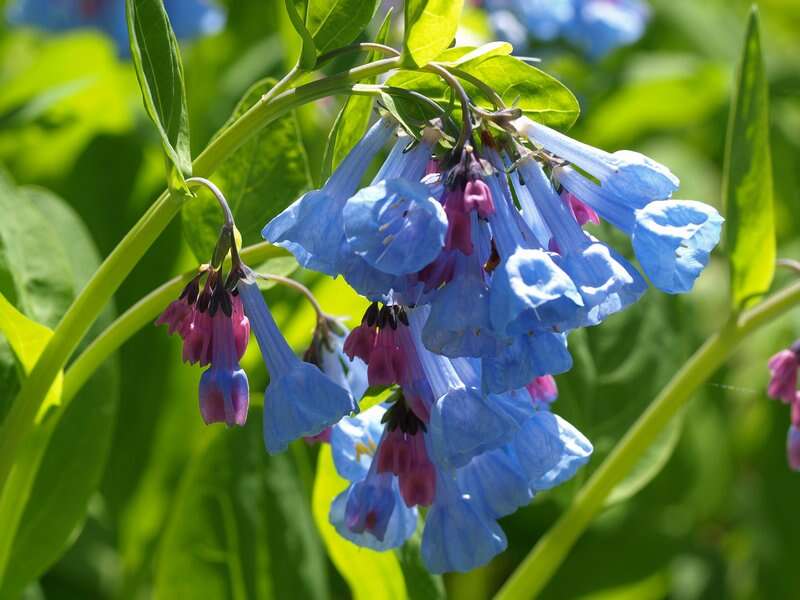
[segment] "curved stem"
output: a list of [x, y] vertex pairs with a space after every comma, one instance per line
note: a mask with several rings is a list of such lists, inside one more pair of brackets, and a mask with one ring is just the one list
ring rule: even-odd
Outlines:
[[424, 69], [434, 73], [441, 77], [459, 96], [462, 112], [462, 118], [463, 126], [461, 130], [459, 138], [455, 146], [456, 149], [462, 149], [467, 142], [471, 141], [473, 129], [470, 107], [471, 104], [470, 99], [461, 83], [443, 66], [436, 63], [429, 63]]
[[580, 491], [570, 507], [538, 542], [496, 595], [495, 600], [517, 600], [536, 597], [543, 589], [565, 558], [569, 551], [593, 518], [603, 507], [605, 500], [614, 488], [630, 471], [657, 436], [698, 388], [723, 364], [737, 346], [749, 335], [800, 303], [800, 283], [796, 283], [753, 309], [728, 322], [721, 330], [706, 341], [672, 379], [620, 441]]
[[275, 274], [263, 273], [252, 271], [252, 275], [263, 280], [271, 280], [277, 283], [293, 289], [305, 296], [314, 309], [317, 316], [318, 320], [322, 320], [328, 317], [309, 288], [297, 281], [290, 278]]
[[235, 227], [234, 219], [228, 203], [220, 189], [211, 181], [202, 177], [191, 177], [184, 182], [190, 187], [199, 186], [203, 186], [210, 190], [218, 202], [223, 212], [225, 221], [225, 225], [231, 228]]
[[[178, 191], [162, 194], [105, 260], [70, 307], [56, 328], [54, 334], [30, 374], [23, 382], [19, 393], [0, 430], [0, 486], [5, 484], [20, 443], [32, 426], [42, 400], [58, 374], [99, 314], [126, 277], [180, 209], [186, 197]], [[211, 142], [192, 164], [196, 176], [208, 176], [223, 161], [265, 126], [297, 106], [326, 96], [349, 91], [358, 80], [378, 75], [400, 65], [398, 58], [377, 61], [286, 91], [268, 101], [262, 99]]]
[[402, 54], [393, 47], [383, 44], [371, 42], [363, 42], [354, 44], [333, 50], [321, 55], [317, 58], [316, 65], [317, 68], [339, 56], [350, 53], [356, 52], [377, 50], [389, 56], [398, 57]]
[[467, 72], [460, 69], [451, 67], [450, 72], [457, 77], [471, 83], [483, 92], [492, 103], [498, 108], [504, 111], [507, 107], [503, 99], [494, 89], [479, 78]]

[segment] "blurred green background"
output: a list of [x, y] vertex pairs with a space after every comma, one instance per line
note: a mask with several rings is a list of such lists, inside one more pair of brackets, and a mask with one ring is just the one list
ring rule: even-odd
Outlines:
[[[349, 588], [326, 556], [308, 511], [316, 450], [298, 442], [287, 456], [268, 460], [260, 447], [260, 414], [253, 412], [246, 436], [203, 426], [198, 412], [196, 388], [201, 371], [181, 363], [179, 342], [161, 329], [146, 326], [78, 394], [69, 418], [84, 425], [80, 437], [60, 440], [71, 459], [59, 474], [101, 481], [66, 549], [33, 539], [29, 551], [61, 558], [24, 593], [29, 598], [101, 598], [196, 597], [349, 598]], [[786, 468], [784, 449], [789, 409], [766, 398], [767, 358], [800, 335], [800, 310], [753, 336], [722, 372], [714, 374], [614, 501], [578, 543], [545, 592], [544, 598], [617, 599], [800, 598], [800, 476]], [[53, 191], [78, 213], [87, 231], [66, 227], [57, 210], [45, 211], [56, 235], [73, 256], [55, 257], [71, 273], [59, 301], [29, 315], [52, 327], [93, 269], [89, 239], [105, 257], [163, 188], [164, 166], [157, 138], [144, 113], [133, 70], [103, 37], [88, 32], [52, 37], [2, 26], [0, 33], [0, 162], [8, 175], [3, 194], [16, 183], [30, 197]], [[731, 91], [749, 6], [745, 0], [650, 0], [655, 14], [644, 40], [595, 64], [563, 49], [535, 48], [543, 69], [558, 77], [577, 94], [584, 111], [572, 135], [607, 149], [635, 148], [668, 165], [682, 179], [680, 197], [702, 200], [721, 208], [720, 180]], [[445, 578], [449, 598], [462, 600], [489, 598], [571, 499], [583, 481], [701, 341], [720, 324], [726, 309], [726, 264], [717, 257], [691, 294], [676, 300], [650, 290], [638, 306], [570, 339], [576, 367], [558, 380], [561, 395], [554, 409], [582, 430], [595, 444], [596, 454], [574, 481], [502, 521], [510, 548], [482, 570]], [[251, 83], [264, 76], [281, 76], [296, 59], [297, 43], [278, 0], [228, 0], [228, 24], [221, 34], [182, 46], [195, 155], [229, 116]], [[772, 141], [780, 257], [800, 256], [800, 1], [767, 0], [759, 2], [771, 97]], [[196, 265], [176, 219], [115, 296], [117, 314], [167, 279]], [[313, 184], [317, 186], [325, 142], [342, 99], [330, 99], [302, 109], [298, 119]], [[301, 351], [310, 340], [314, 312], [294, 293], [273, 287], [266, 295], [291, 343]], [[359, 318], [364, 306], [342, 283], [299, 272], [329, 313]], [[460, 42], [491, 39], [483, 13], [473, 8], [465, 13]], [[263, 390], [267, 376], [254, 345], [244, 359], [253, 391]], [[55, 511], [71, 502], [57, 487], [37, 486], [35, 492], [52, 498]], [[0, 382], [10, 391], [16, 382], [0, 359]], [[229, 588], [216, 588], [220, 572], [237, 574]], [[269, 207], [273, 214], [287, 201], [278, 189]], [[783, 286], [792, 275], [779, 272], [775, 287]], [[208, 492], [215, 502], [199, 499], [197, 490]], [[0, 342], [0, 358], [8, 357], [8, 347]], [[0, 272], [0, 292], [8, 284]], [[263, 223], [243, 224], [257, 231]]]

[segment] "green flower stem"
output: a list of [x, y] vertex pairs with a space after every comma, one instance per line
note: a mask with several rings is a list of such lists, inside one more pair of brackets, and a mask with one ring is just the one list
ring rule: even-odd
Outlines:
[[[106, 259], [68, 310], [55, 330], [53, 336], [31, 372], [25, 380], [0, 432], [0, 486], [5, 484], [20, 443], [30, 430], [43, 399], [56, 377], [99, 314], [126, 277], [180, 209], [185, 199], [181, 194], [164, 192]], [[261, 100], [209, 144], [193, 163], [194, 175], [208, 177], [219, 164], [264, 127], [297, 106], [331, 95], [347, 93], [358, 80], [378, 75], [399, 66], [399, 59], [393, 58], [376, 61], [284, 92], [269, 101]]]
[[[65, 408], [85, 383], [107, 358], [141, 329], [154, 321], [167, 305], [178, 296], [185, 285], [197, 274], [197, 270], [192, 270], [175, 277], [154, 290], [140, 300], [121, 315], [92, 342], [75, 360], [65, 372], [62, 395], [62, 404]], [[246, 262], [257, 264], [276, 255], [277, 248], [266, 242], [241, 249], [240, 256]]]
[[570, 507], [538, 542], [496, 595], [494, 600], [518, 600], [536, 597], [543, 589], [565, 558], [571, 548], [596, 514], [601, 511], [607, 497], [618, 483], [623, 480], [657, 436], [699, 387], [716, 371], [747, 336], [793, 308], [800, 302], [800, 283], [796, 283], [751, 310], [731, 319], [721, 330], [706, 341], [672, 379], [615, 447], [578, 494]]

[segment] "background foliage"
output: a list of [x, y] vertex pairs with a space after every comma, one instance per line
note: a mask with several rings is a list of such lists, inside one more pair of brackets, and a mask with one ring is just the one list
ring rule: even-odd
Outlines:
[[[46, 451], [10, 570], [15, 576], [0, 597], [13, 596], [33, 577], [24, 594], [32, 598], [228, 597], [235, 598], [344, 598], [443, 597], [439, 581], [421, 579], [413, 551], [379, 557], [339, 541], [331, 531], [314, 527], [339, 483], [313, 478], [317, 451], [298, 442], [287, 455], [270, 458], [262, 451], [258, 410], [244, 430], [226, 431], [201, 425], [195, 391], [201, 371], [181, 364], [179, 342], [147, 326], [92, 378], [70, 405]], [[800, 588], [796, 559], [800, 550], [800, 479], [785, 467], [783, 444], [788, 420], [785, 407], [765, 399], [766, 358], [799, 335], [800, 317], [796, 312], [756, 335], [725, 369], [713, 377], [609, 502], [610, 506], [580, 541], [543, 595], [548, 598], [792, 598]], [[89, 32], [53, 37], [3, 29], [0, 42], [0, 291], [28, 317], [52, 329], [92, 272], [163, 188], [162, 140], [147, 121], [131, 63], [119, 60], [110, 42]], [[564, 81], [577, 96], [584, 110], [572, 133], [599, 147], [638, 149], [671, 166], [682, 180], [681, 195], [723, 207], [721, 184], [734, 71], [743, 38], [748, 4], [739, 0], [652, 0], [654, 19], [643, 41], [596, 64], [568, 52], [536, 48], [546, 71]], [[593, 440], [597, 454], [577, 478], [504, 521], [510, 548], [484, 569], [445, 578], [449, 598], [488, 598], [567, 504], [580, 485], [705, 335], [720, 325], [728, 298], [725, 261], [717, 258], [691, 295], [676, 300], [651, 291], [641, 303], [602, 326], [570, 337], [576, 368], [557, 379], [562, 392], [555, 409]], [[279, 1], [228, 1], [228, 25], [221, 34], [182, 47], [194, 157], [231, 115], [243, 96], [263, 93], [262, 77], [280, 78], [294, 63], [302, 47]], [[321, 101], [277, 122], [243, 149], [260, 160], [258, 173], [242, 173], [235, 155], [215, 176], [233, 203], [246, 245], [257, 240], [260, 225], [303, 190], [318, 184], [325, 165], [326, 140], [343, 99]], [[800, 43], [800, 4], [791, 0], [763, 0], [760, 4], [770, 98], [771, 134], [779, 256], [800, 256]], [[192, 249], [204, 255], [219, 223], [206, 223], [200, 201], [169, 227], [115, 297], [120, 312], [165, 280], [196, 265]], [[277, 319], [298, 351], [309, 342], [313, 311], [294, 294], [274, 286], [267, 294]], [[330, 313], [359, 318], [364, 306], [342, 283], [299, 272]], [[0, 418], [18, 387], [17, 367], [7, 341], [0, 337]], [[312, 15], [315, 52], [342, 44], [343, 26]], [[492, 39], [484, 16], [468, 8], [458, 35], [463, 44]], [[244, 361], [254, 390], [262, 390], [268, 377], [253, 346]], [[29, 246], [19, 242], [19, 228], [31, 230]], [[256, 213], [247, 195], [264, 199]], [[336, 153], [351, 143], [343, 132]], [[351, 26], [369, 18], [356, 11]], [[181, 232], [195, 236], [190, 250]], [[395, 30], [388, 41], [403, 44]], [[779, 272], [777, 286], [791, 277]]]

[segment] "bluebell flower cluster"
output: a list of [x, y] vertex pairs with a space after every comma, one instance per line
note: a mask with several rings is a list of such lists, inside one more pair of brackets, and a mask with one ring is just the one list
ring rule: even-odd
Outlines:
[[[498, 519], [529, 503], [536, 493], [568, 480], [589, 458], [593, 447], [579, 431], [550, 411], [558, 392], [552, 375], [568, 371], [573, 363], [566, 343], [570, 330], [597, 325], [636, 302], [651, 284], [668, 293], [689, 292], [719, 240], [722, 219], [714, 209], [700, 202], [671, 199], [680, 182], [666, 167], [636, 152], [606, 153], [523, 117], [507, 121], [502, 134], [488, 133], [453, 147], [431, 127], [412, 137], [398, 131], [392, 118], [384, 115], [364, 136], [321, 189], [305, 194], [263, 228], [264, 238], [291, 251], [303, 265], [343, 279], [373, 302], [340, 348], [347, 358], [365, 365], [369, 386], [393, 386], [392, 400], [361, 415], [336, 419], [357, 406], [335, 401], [330, 389], [314, 398], [316, 384], [294, 379], [281, 390], [279, 427], [271, 435], [282, 442], [336, 422], [324, 438], [332, 444], [337, 470], [351, 484], [331, 505], [330, 519], [341, 535], [357, 544], [382, 551], [399, 546], [414, 532], [418, 507], [427, 507], [421, 547], [424, 562], [432, 572], [466, 571], [485, 563], [507, 546]], [[605, 221], [628, 235], [639, 267], [584, 229], [585, 224]], [[366, 187], [358, 189], [375, 155], [385, 146], [391, 146], [387, 157]], [[269, 365], [279, 335], [271, 324], [271, 338], [261, 343]], [[248, 313], [258, 338], [261, 324]], [[247, 312], [249, 292], [242, 291]]]
[[498, 35], [519, 49], [525, 48], [529, 37], [542, 42], [549, 42], [562, 37], [582, 50], [592, 59], [599, 59], [618, 48], [635, 43], [642, 37], [650, 17], [650, 11], [646, 3], [639, 0], [486, 0], [485, 4], [493, 27]]
[[[33, 26], [47, 31], [61, 32], [79, 29], [95, 29], [103, 32], [113, 40], [120, 55], [127, 56], [129, 52], [128, 32], [126, 20], [126, 8], [124, 0], [17, 0], [9, 5], [7, 12], [8, 19], [11, 24]], [[165, 0], [164, 4], [177, 39], [189, 39], [215, 33], [223, 28], [226, 19], [224, 12], [216, 5], [208, 0]]]

